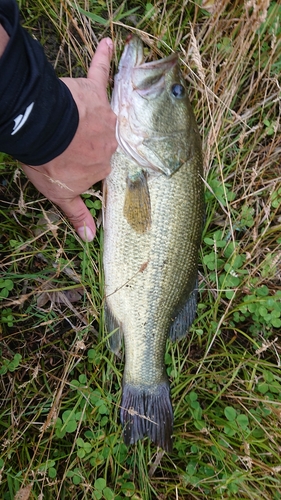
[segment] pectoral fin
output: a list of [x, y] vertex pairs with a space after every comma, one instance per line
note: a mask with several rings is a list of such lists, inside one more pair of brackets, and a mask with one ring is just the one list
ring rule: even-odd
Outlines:
[[130, 226], [138, 233], [144, 233], [150, 228], [151, 222], [151, 211], [150, 198], [146, 175], [142, 169], [133, 174], [129, 174], [126, 181], [126, 189], [124, 206], [123, 210], [123, 214]]

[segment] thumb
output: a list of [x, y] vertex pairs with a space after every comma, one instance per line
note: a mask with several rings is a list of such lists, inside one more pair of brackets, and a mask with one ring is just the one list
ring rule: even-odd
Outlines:
[[96, 232], [96, 226], [92, 216], [88, 209], [85, 205], [80, 196], [78, 196], [72, 200], [66, 201], [55, 202], [59, 206], [75, 229], [81, 239], [88, 242], [93, 240], [95, 236]]
[[93, 79], [104, 89], [107, 87], [110, 69], [110, 63], [112, 58], [113, 50], [113, 44], [111, 38], [104, 38], [98, 45], [90, 66], [88, 73], [88, 78]]

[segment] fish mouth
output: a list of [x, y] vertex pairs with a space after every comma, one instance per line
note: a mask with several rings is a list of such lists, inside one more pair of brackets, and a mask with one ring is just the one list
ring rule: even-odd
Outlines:
[[141, 65], [144, 61], [143, 45], [142, 41], [138, 37], [131, 34], [127, 37], [125, 44], [126, 43], [121, 59], [120, 64], [122, 63], [122, 58], [131, 64], [128, 64], [132, 67], [133, 67]]
[[165, 87], [165, 74], [171, 70], [178, 62], [178, 56], [175, 52], [168, 57], [148, 62], [144, 62], [144, 55], [143, 44], [140, 38], [133, 35], [129, 35], [119, 64], [119, 74], [122, 80], [132, 84], [133, 90], [137, 91], [140, 96], [147, 98], [155, 96], [162, 92]]
[[174, 53], [167, 57], [153, 61], [148, 62], [144, 62], [144, 55], [143, 44], [140, 38], [133, 35], [129, 35], [126, 40], [126, 44], [120, 62], [120, 69], [122, 68], [123, 64], [132, 69], [135, 68], [146, 70], [160, 70], [164, 72], [172, 68], [178, 61], [178, 57], [176, 53]]

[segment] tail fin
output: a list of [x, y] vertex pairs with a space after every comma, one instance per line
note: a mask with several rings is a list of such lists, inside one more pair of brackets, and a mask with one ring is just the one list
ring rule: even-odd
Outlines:
[[121, 409], [121, 421], [123, 428], [124, 441], [126, 445], [133, 444], [140, 439], [147, 436], [158, 446], [168, 452], [172, 451], [173, 412], [171, 403], [169, 386], [168, 382], [162, 382], [160, 385], [151, 387], [137, 386], [125, 383], [123, 386], [123, 391]]

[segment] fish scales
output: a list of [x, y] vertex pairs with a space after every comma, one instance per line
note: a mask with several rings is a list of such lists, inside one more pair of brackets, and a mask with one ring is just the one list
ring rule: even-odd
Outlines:
[[[104, 260], [107, 330], [118, 329], [112, 336], [111, 347], [117, 352], [121, 346], [121, 336], [124, 335], [125, 362], [121, 408], [121, 420], [124, 427], [124, 438], [127, 445], [147, 435], [157, 444], [168, 451], [172, 448], [172, 434], [173, 416], [168, 381], [164, 361], [166, 342], [174, 321], [178, 318], [179, 330], [174, 336], [178, 339], [185, 334], [194, 316], [194, 300], [193, 291], [197, 282], [198, 252], [202, 232], [203, 212], [202, 161], [200, 140], [189, 101], [185, 96], [184, 119], [178, 118], [172, 127], [167, 122], [171, 117], [171, 109], [163, 108], [163, 95], [171, 88], [171, 84], [184, 85], [175, 58], [166, 58], [161, 68], [161, 60], [155, 66], [162, 81], [156, 90], [151, 83], [152, 95], [141, 87], [142, 81], [139, 76], [140, 95], [136, 96], [138, 102], [130, 102], [132, 118], [130, 132], [140, 121], [142, 128], [138, 127], [137, 139], [131, 136], [127, 128], [131, 118], [118, 114], [123, 99], [112, 98], [119, 121], [117, 134], [120, 146], [112, 159], [112, 170], [105, 183], [104, 240]], [[131, 57], [126, 63], [126, 77], [130, 67], [143, 67], [148, 75], [155, 70], [142, 62], [140, 40], [132, 38], [127, 51]], [[142, 150], [142, 144], [150, 138], [152, 133], [157, 139], [146, 149]], [[119, 92], [122, 73], [121, 58], [119, 76], [115, 82], [115, 92]], [[148, 101], [158, 105], [158, 109], [149, 116]], [[129, 82], [123, 82], [128, 91]], [[173, 163], [179, 165], [173, 170]]]

